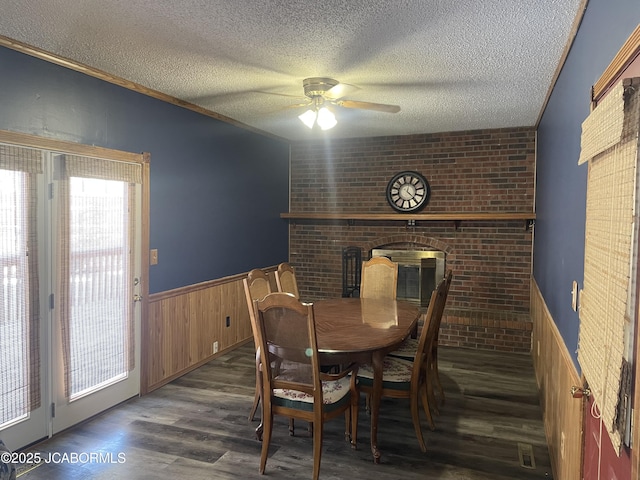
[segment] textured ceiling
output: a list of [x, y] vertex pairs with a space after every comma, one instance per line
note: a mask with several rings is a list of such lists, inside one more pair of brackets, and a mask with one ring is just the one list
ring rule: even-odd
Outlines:
[[[535, 125], [584, 0], [253, 0], [0, 0], [0, 34], [189, 102], [271, 134], [293, 140], [321, 137], [360, 137]], [[302, 79], [315, 76], [331, 77], [359, 88], [346, 99], [400, 105], [401, 111], [395, 114], [335, 107], [338, 126], [326, 132], [308, 130], [296, 117], [305, 109], [287, 107], [304, 101]]]

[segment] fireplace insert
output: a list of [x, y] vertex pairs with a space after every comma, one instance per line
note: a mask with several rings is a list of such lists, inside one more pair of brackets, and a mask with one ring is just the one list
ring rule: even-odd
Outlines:
[[437, 250], [401, 250], [373, 249], [370, 257], [385, 256], [398, 264], [397, 298], [406, 300], [421, 307], [427, 307], [432, 292], [444, 277], [445, 267], [445, 252]]

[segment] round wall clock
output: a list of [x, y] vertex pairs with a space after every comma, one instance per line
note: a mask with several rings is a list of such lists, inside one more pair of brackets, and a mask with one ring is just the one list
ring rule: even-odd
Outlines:
[[395, 175], [389, 182], [387, 186], [386, 193], [387, 199], [392, 208], [400, 212], [415, 212], [421, 209], [427, 204], [430, 196], [430, 188], [428, 182], [420, 173], [413, 171], [404, 171]]

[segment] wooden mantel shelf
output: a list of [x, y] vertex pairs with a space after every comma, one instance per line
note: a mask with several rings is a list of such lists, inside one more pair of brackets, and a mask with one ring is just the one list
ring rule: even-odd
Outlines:
[[379, 221], [486, 221], [495, 221], [522, 220], [531, 221], [535, 220], [536, 216], [534, 212], [525, 213], [519, 212], [482, 212], [474, 213], [470, 212], [448, 213], [419, 213], [409, 214], [398, 213], [378, 214], [356, 213], [293, 213], [289, 212], [279, 215], [284, 219], [306, 219], [329, 220], [343, 220], [354, 221], [358, 220]]
[[405, 214], [401, 213], [376, 214], [358, 213], [333, 213], [329, 212], [321, 213], [281, 213], [281, 218], [293, 220], [294, 225], [296, 220], [345, 220], [350, 225], [354, 225], [356, 221], [402, 221], [407, 222], [407, 227], [412, 227], [416, 225], [415, 221], [453, 221], [457, 231], [461, 221], [503, 221], [520, 220], [525, 221], [525, 229], [531, 229], [535, 221], [536, 215], [534, 212], [527, 213], [517, 212], [480, 212], [474, 213], [470, 212], [448, 213], [409, 213]]

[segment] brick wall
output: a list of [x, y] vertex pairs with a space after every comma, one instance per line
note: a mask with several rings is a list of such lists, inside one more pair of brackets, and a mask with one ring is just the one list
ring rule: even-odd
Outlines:
[[[342, 295], [342, 248], [349, 246], [360, 246], [366, 259], [371, 249], [378, 247], [437, 249], [446, 252], [446, 267], [454, 272], [440, 337], [443, 344], [524, 352], [530, 349], [531, 324], [529, 315], [532, 233], [524, 221], [417, 221], [414, 227], [403, 221], [362, 221], [294, 220], [290, 227], [290, 261], [296, 269], [302, 297], [309, 300]], [[293, 144], [291, 154], [291, 213], [394, 213], [386, 200], [385, 188], [391, 177], [400, 170], [417, 170], [426, 177], [431, 187], [431, 198], [422, 213], [486, 212], [532, 212], [534, 200], [535, 132], [532, 127], [400, 136], [333, 140], [329, 142], [307, 142]]]

